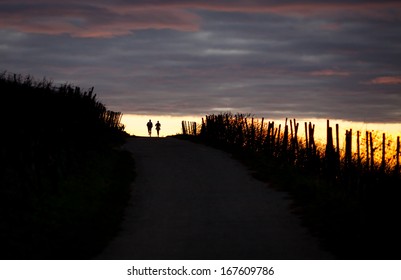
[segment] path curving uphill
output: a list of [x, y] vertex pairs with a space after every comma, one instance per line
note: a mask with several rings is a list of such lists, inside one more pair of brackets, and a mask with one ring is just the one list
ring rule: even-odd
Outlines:
[[289, 207], [291, 202], [285, 193], [275, 191], [263, 183], [253, 178], [242, 164], [233, 159], [225, 152], [201, 145], [172, 138], [131, 138], [125, 147], [132, 153], [136, 162], [137, 177], [133, 186], [131, 201], [127, 209], [120, 233], [97, 258], [102, 259], [315, 259], [333, 259], [332, 255], [319, 247], [317, 240], [308, 233], [307, 229], [301, 226], [299, 218], [290, 212]]

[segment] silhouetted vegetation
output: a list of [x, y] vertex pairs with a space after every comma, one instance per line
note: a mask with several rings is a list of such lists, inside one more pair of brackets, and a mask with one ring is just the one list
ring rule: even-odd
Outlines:
[[[289, 191], [295, 200], [294, 211], [302, 215], [303, 220], [313, 233], [319, 236], [325, 245], [341, 259], [399, 259], [401, 255], [401, 231], [398, 226], [398, 219], [401, 215], [401, 207], [399, 202], [401, 191], [401, 181], [399, 165], [400, 141], [398, 136], [395, 150], [391, 155], [386, 149], [389, 143], [384, 134], [381, 140], [367, 132], [364, 139], [358, 131], [352, 142], [352, 129], [346, 132], [345, 150], [339, 149], [338, 131], [334, 142], [332, 126], [327, 121], [327, 144], [315, 142], [315, 126], [311, 123], [304, 123], [304, 137], [300, 137], [300, 127], [296, 120], [287, 120], [283, 127], [272, 122], [259, 121], [248, 115], [226, 113], [206, 116], [195, 137], [203, 142], [226, 150], [235, 154], [254, 170], [255, 176], [270, 183], [281, 190]], [[357, 147], [355, 152], [353, 146], [354, 141]]]
[[75, 259], [88, 258], [94, 255], [116, 231], [128, 194], [128, 187], [132, 177], [133, 162], [129, 154], [119, 150], [126, 136], [123, 126], [120, 122], [121, 114], [107, 110], [105, 106], [97, 100], [92, 88], [85, 91], [71, 85], [54, 86], [51, 82], [45, 79], [38, 81], [29, 76], [25, 77], [4, 72], [0, 76], [0, 96], [1, 100], [0, 121], [1, 126], [0, 151], [1, 157], [0, 180], [0, 225], [1, 259]]

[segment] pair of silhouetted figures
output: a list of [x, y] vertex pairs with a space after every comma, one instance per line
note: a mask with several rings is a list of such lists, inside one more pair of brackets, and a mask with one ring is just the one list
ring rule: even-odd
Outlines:
[[[153, 126], [153, 124], [151, 120], [149, 120], [149, 122], [147, 124], [148, 132], [150, 138], [151, 136]], [[156, 124], [155, 123], [155, 128], [157, 132], [157, 136], [159, 137], [159, 133], [161, 126], [160, 122], [158, 120]]]

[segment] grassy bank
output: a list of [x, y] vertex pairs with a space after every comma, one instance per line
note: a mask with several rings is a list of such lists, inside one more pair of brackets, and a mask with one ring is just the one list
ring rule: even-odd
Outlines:
[[85, 259], [93, 257], [105, 246], [118, 230], [124, 209], [128, 200], [130, 183], [133, 178], [133, 160], [128, 153], [121, 151], [108, 151], [101, 154], [84, 155], [84, 159], [78, 160], [73, 171], [58, 182], [58, 191], [45, 191], [40, 194], [30, 194], [23, 197], [9, 197], [9, 203], [3, 204], [2, 211], [3, 215], [1, 239], [3, 244], [1, 255], [3, 259]]
[[116, 232], [125, 206], [129, 196], [129, 187], [133, 177], [134, 162], [129, 154], [120, 149], [127, 135], [120, 123], [121, 114], [107, 110], [105, 106], [96, 99], [93, 89], [85, 90], [69, 85], [54, 86], [47, 80], [38, 81], [30, 77], [4, 73], [0, 77], [0, 89], [3, 106], [0, 115], [2, 135], [0, 142], [1, 165], [0, 174], [0, 241], [1, 245], [0, 258], [5, 259], [84, 259], [93, 257]]

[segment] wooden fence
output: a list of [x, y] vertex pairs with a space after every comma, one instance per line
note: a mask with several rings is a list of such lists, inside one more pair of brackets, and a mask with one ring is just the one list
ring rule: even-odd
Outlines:
[[[261, 155], [269, 161], [273, 161], [295, 167], [302, 172], [314, 173], [332, 184], [343, 186], [355, 185], [359, 186], [364, 185], [380, 184], [380, 180], [387, 176], [396, 184], [400, 183], [400, 135], [394, 141], [384, 133], [380, 136], [367, 130], [364, 138], [360, 130], [354, 133], [352, 129], [346, 130], [344, 135], [340, 135], [339, 125], [332, 126], [328, 119], [327, 122], [325, 143], [316, 140], [316, 125], [310, 122], [304, 122], [304, 132], [300, 130], [301, 124], [295, 119], [286, 119], [284, 124], [277, 124], [273, 121], [267, 121], [263, 118], [258, 120], [247, 114], [227, 114], [209, 115], [202, 119], [202, 126], [197, 130], [196, 123], [182, 121], [183, 134], [190, 135], [196, 135], [209, 143], [234, 151], [247, 151]], [[340, 139], [345, 139], [342, 149], [340, 145]]]
[[182, 134], [185, 135], [191, 135], [196, 136], [198, 133], [197, 127], [197, 123], [196, 122], [182, 121]]
[[[380, 134], [370, 131], [364, 133], [350, 129], [340, 134], [340, 128], [338, 124], [333, 125], [327, 120], [325, 141], [320, 140], [315, 125], [311, 122], [300, 123], [293, 119], [286, 119], [284, 124], [254, 118], [250, 115], [225, 113], [218, 115], [208, 115], [203, 120], [197, 136], [201, 141], [232, 152], [247, 162], [258, 177], [267, 180], [273, 185], [290, 192], [297, 205], [300, 205], [307, 224], [327, 241], [329, 247], [344, 259], [354, 258], [358, 259], [368, 256], [375, 259], [379, 256], [394, 257], [398, 260], [401, 244], [399, 237], [401, 233], [395, 223], [401, 214], [399, 199], [401, 195], [400, 158], [400, 135], [393, 140], [391, 135]], [[389, 254], [383, 245], [383, 239], [391, 247], [399, 248]]]
[[353, 133], [352, 129], [346, 130], [344, 148], [340, 149], [340, 140], [343, 136], [339, 134], [339, 123], [333, 127], [327, 119], [326, 138], [326, 143], [315, 142], [315, 125], [311, 122], [304, 122], [304, 133], [300, 131], [300, 123], [295, 119], [286, 119], [284, 125], [277, 124], [273, 121], [266, 121], [263, 117], [260, 121], [246, 114], [238, 114], [234, 115], [228, 113], [216, 115], [207, 115], [202, 121], [201, 129], [197, 129], [195, 122], [182, 122], [183, 135], [198, 135], [207, 141], [226, 146], [232, 149], [244, 149], [261, 153], [270, 158], [275, 158], [300, 167], [312, 167], [318, 170], [324, 170], [330, 177], [336, 177], [345, 170], [356, 169], [362, 172], [378, 172], [400, 174], [400, 139], [398, 135], [394, 148], [390, 151], [390, 142], [384, 132], [381, 136], [381, 141], [371, 132], [367, 131], [364, 140], [360, 131]]

